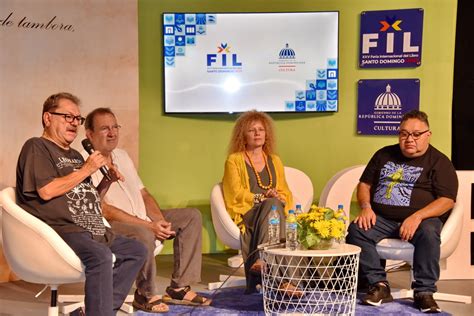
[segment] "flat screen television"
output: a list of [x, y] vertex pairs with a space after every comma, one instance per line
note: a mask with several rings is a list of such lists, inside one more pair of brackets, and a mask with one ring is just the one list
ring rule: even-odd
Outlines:
[[289, 12], [285, 13], [163, 13], [163, 19], [164, 113], [229, 113], [242, 112], [252, 109], [268, 112], [337, 112], [339, 105], [338, 81], [339, 77], [338, 58], [338, 34], [339, 12]]

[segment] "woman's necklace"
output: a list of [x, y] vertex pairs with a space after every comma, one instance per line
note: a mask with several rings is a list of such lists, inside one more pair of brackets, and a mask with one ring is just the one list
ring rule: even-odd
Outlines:
[[247, 151], [245, 151], [245, 154], [249, 161], [252, 169], [254, 171], [257, 181], [258, 186], [263, 189], [266, 190], [272, 188], [273, 181], [271, 172], [270, 171], [267, 159], [265, 154], [263, 151], [262, 154], [265, 163], [265, 167], [269, 176], [269, 184], [267, 185], [263, 185], [262, 181], [259, 174], [256, 169]]

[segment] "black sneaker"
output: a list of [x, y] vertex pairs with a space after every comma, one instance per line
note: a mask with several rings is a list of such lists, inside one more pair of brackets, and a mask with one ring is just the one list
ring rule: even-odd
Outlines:
[[426, 313], [437, 313], [441, 312], [441, 310], [434, 299], [432, 293], [415, 293], [414, 298], [414, 303], [415, 305], [421, 312]]
[[375, 284], [370, 286], [368, 291], [366, 295], [362, 298], [362, 303], [368, 305], [379, 306], [383, 303], [392, 302], [393, 298], [390, 293], [390, 288], [387, 283], [381, 282], [379, 282]]

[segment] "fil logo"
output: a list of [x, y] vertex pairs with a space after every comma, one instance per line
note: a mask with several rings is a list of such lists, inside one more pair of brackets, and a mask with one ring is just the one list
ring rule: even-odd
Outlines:
[[230, 67], [241, 67], [242, 63], [238, 61], [238, 57], [236, 53], [231, 53], [230, 46], [226, 43], [221, 43], [217, 48], [217, 54], [207, 54], [207, 66], [209, 67], [213, 66]]
[[386, 40], [385, 53], [394, 53], [395, 50], [399, 51], [399, 47], [395, 47], [395, 36], [404, 38], [401, 40], [397, 40], [397, 43], [402, 43], [402, 53], [418, 53], [420, 49], [418, 45], [412, 45], [412, 39], [411, 41], [412, 32], [404, 32], [401, 27], [403, 20], [394, 16], [391, 18], [386, 16], [385, 20], [379, 21], [381, 28], [379, 29], [379, 33], [367, 33], [362, 35], [362, 54], [369, 54], [371, 48], [377, 48], [379, 39], [383, 38], [384, 36]]

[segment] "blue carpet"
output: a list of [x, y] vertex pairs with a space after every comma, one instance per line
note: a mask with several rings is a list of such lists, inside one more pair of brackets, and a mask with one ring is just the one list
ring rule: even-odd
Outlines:
[[[191, 315], [195, 316], [200, 315], [230, 315], [240, 316], [253, 315], [257, 316], [264, 315], [263, 308], [262, 294], [245, 295], [243, 288], [220, 289], [214, 296], [212, 305], [207, 307], [195, 307], [174, 305], [170, 305], [170, 312], [162, 315]], [[380, 307], [376, 307], [356, 304], [356, 315], [366, 316], [387, 315], [399, 316], [420, 315], [426, 315], [413, 307], [413, 300], [397, 300], [391, 303], [382, 304]], [[140, 311], [136, 311], [135, 315], [147, 316], [152, 315], [158, 315]], [[212, 291], [199, 294], [208, 297], [212, 296]], [[435, 315], [443, 316], [452, 315], [448, 313], [444, 312]]]

